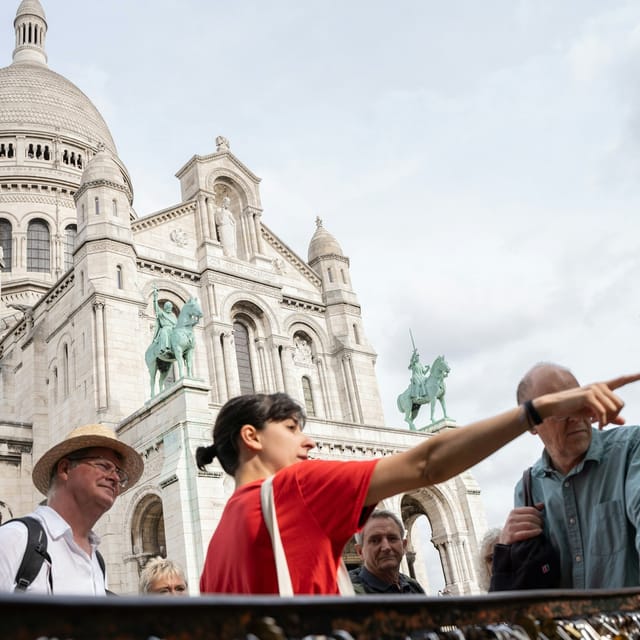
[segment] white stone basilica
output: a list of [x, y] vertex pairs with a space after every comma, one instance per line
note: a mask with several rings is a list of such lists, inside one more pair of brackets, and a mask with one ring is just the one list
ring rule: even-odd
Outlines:
[[[74, 427], [95, 421], [108, 425], [145, 457], [143, 480], [122, 495], [98, 525], [112, 591], [135, 594], [139, 570], [150, 555], [164, 554], [185, 566], [192, 591], [196, 592], [204, 552], [234, 483], [214, 463], [207, 474], [196, 470], [193, 453], [197, 446], [210, 443], [213, 421], [222, 403], [242, 392], [286, 390], [307, 408], [308, 430], [317, 441], [317, 458], [360, 459], [389, 454], [412, 446], [430, 434], [385, 426], [375, 370], [376, 353], [368, 340], [346, 257], [336, 239], [317, 221], [305, 261], [263, 222], [259, 178], [232, 153], [228, 140], [220, 136], [211, 155], [191, 157], [178, 172], [182, 202], [139, 218], [133, 210], [133, 186], [105, 122], [91, 101], [71, 82], [49, 69], [45, 47], [48, 25], [40, 0], [21, 0], [15, 19], [15, 46], [12, 63], [0, 72], [0, 519], [26, 514], [43, 498], [31, 485], [31, 467], [41, 454]], [[478, 487], [468, 473], [449, 482], [389, 500], [385, 506], [401, 514], [409, 529], [420, 515], [428, 516], [449, 594], [476, 593], [474, 565], [477, 541], [487, 527]], [[204, 315], [195, 328], [196, 346], [192, 377], [179, 379], [175, 365], [167, 388], [152, 398], [144, 355], [155, 328], [153, 292], [157, 288], [160, 307], [170, 301], [177, 315], [190, 298], [198, 298]], [[419, 562], [414, 569], [427, 591], [430, 586]]]

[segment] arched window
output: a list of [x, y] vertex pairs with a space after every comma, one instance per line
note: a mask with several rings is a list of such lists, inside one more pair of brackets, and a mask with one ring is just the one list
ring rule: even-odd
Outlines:
[[328, 267], [327, 271], [329, 283], [333, 283], [333, 272], [331, 267]]
[[315, 410], [310, 379], [306, 376], [302, 376], [302, 384], [303, 394], [305, 405], [305, 409], [308, 416], [315, 416]]
[[121, 265], [117, 265], [116, 270], [116, 274], [117, 288], [122, 290], [123, 286], [123, 270]]
[[95, 208], [95, 214], [98, 215], [100, 214], [100, 208], [99, 199], [97, 196], [94, 198]]
[[116, 199], [113, 199], [112, 202], [112, 209], [113, 215], [114, 217], [118, 217], [118, 210], [117, 203]]
[[162, 501], [157, 495], [146, 495], [135, 508], [132, 522], [131, 543], [133, 554], [138, 562], [138, 567], [140, 570], [151, 556], [158, 556], [166, 557], [166, 540]]
[[27, 271], [38, 272], [50, 272], [50, 235], [49, 228], [46, 222], [40, 219], [36, 219], [29, 222], [27, 234]]
[[360, 338], [358, 329], [357, 324], [354, 323], [353, 325], [353, 329], [354, 337], [355, 344], [359, 345], [360, 343]]
[[66, 271], [73, 266], [73, 255], [75, 238], [77, 234], [77, 225], [72, 224], [65, 227], [64, 234], [64, 267]]
[[2, 269], [3, 272], [10, 272], [12, 264], [12, 227], [10, 222], [0, 218], [0, 246], [2, 249], [3, 254], [4, 266]]
[[233, 327], [235, 348], [241, 391], [242, 394], [249, 394], [254, 393], [254, 385], [249, 347], [249, 333], [247, 327], [243, 324], [239, 322], [234, 322]]
[[80, 221], [83, 222], [85, 221], [85, 205], [84, 202], [81, 206], [81, 217]]

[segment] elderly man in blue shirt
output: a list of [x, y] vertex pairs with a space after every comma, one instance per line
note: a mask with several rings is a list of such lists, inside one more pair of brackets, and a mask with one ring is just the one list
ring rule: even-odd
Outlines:
[[[593, 428], [587, 419], [565, 418], [547, 418], [532, 426], [531, 433], [539, 435], [545, 447], [541, 457], [532, 467], [531, 484], [534, 507], [524, 507], [522, 480], [515, 488], [515, 504], [500, 535], [499, 543], [507, 545], [545, 533], [559, 553], [561, 566], [560, 587], [581, 589], [630, 587], [640, 585], [639, 533], [640, 515], [640, 426], [628, 426], [602, 431]], [[522, 403], [545, 393], [579, 387], [578, 381], [568, 369], [554, 364], [542, 363], [533, 367], [522, 379], [517, 392], [518, 403]]]

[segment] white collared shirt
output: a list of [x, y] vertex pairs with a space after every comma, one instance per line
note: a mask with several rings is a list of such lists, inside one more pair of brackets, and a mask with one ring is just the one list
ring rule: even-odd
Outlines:
[[[105, 595], [105, 580], [96, 556], [95, 551], [100, 541], [97, 535], [92, 531], [89, 536], [92, 552], [90, 557], [74, 540], [71, 527], [56, 511], [47, 506], [38, 506], [31, 515], [43, 524], [48, 540], [47, 551], [51, 558], [51, 564], [45, 560], [39, 573], [27, 590], [28, 593], [41, 594], [51, 594], [49, 575], [51, 574], [54, 594], [93, 595]], [[0, 527], [0, 592], [13, 592], [15, 588], [15, 578], [26, 548], [28, 535], [26, 526], [19, 522], [12, 522]]]

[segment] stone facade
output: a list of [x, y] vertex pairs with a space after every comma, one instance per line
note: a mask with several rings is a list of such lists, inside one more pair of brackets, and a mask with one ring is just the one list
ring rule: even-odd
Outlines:
[[[16, 46], [13, 64], [0, 71], [0, 245], [3, 249], [0, 297], [0, 518], [27, 513], [42, 499], [30, 482], [32, 463], [72, 428], [90, 422], [107, 423], [146, 458], [142, 482], [124, 493], [98, 525], [113, 591], [134, 593], [140, 568], [150, 555], [165, 554], [183, 564], [194, 591], [208, 542], [234, 484], [214, 463], [207, 474], [196, 470], [193, 453], [197, 446], [210, 443], [213, 420], [225, 400], [249, 389], [259, 392], [287, 391], [308, 409], [308, 430], [318, 442], [317, 457], [331, 459], [369, 458], [403, 450], [430, 435], [385, 427], [375, 369], [376, 353], [366, 337], [361, 309], [351, 283], [349, 260], [319, 219], [306, 262], [263, 223], [258, 178], [232, 153], [229, 141], [219, 136], [213, 154], [191, 158], [178, 172], [182, 202], [138, 219], [132, 207], [133, 189], [104, 120], [86, 97], [67, 80], [48, 70], [44, 44], [48, 24], [39, 0], [22, 0], [16, 16]], [[402, 514], [409, 526], [420, 513], [429, 517], [450, 593], [471, 593], [476, 589], [473, 565], [476, 542], [486, 528], [477, 485], [467, 473], [445, 484], [391, 499], [387, 506]], [[195, 328], [194, 372], [153, 396], [144, 357], [155, 327], [153, 292], [179, 312], [192, 297], [199, 300], [204, 317]], [[45, 84], [59, 99], [52, 104], [41, 92], [20, 89]]]

